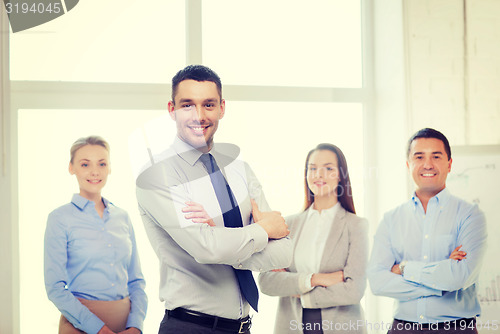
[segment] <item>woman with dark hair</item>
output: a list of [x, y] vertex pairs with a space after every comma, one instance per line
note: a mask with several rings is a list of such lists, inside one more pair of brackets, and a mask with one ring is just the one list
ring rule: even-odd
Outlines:
[[320, 144], [308, 153], [305, 165], [305, 210], [286, 219], [294, 247], [293, 261], [289, 268], [262, 273], [259, 277], [259, 283], [262, 293], [280, 297], [274, 333], [300, 333], [315, 334], [329, 332], [356, 333], [366, 333], [363, 311], [360, 304], [366, 285], [365, 271], [368, 257], [367, 220], [356, 217], [346, 159], [339, 148], [331, 144]]
[[49, 215], [45, 232], [44, 249], [44, 274], [46, 290], [49, 298], [62, 313], [59, 324], [59, 334], [75, 334], [79, 333], [102, 334], [141, 334], [147, 307], [147, 297], [144, 290], [145, 282], [141, 269], [133, 228], [127, 213], [102, 197], [101, 192], [110, 173], [109, 146], [105, 140], [95, 135], [78, 139], [71, 147], [69, 169], [70, 174], [75, 175], [79, 185], [79, 193], [73, 195], [71, 202], [56, 209]]

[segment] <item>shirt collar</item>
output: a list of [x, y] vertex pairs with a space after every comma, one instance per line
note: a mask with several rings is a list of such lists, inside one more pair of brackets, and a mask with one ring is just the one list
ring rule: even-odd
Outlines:
[[337, 202], [333, 207], [326, 209], [325, 209], [320, 212], [318, 210], [314, 209], [314, 203], [312, 203], [308, 209], [308, 218], [314, 215], [318, 215], [323, 218], [327, 220], [331, 220], [334, 218], [338, 211], [340, 207], [340, 202]]
[[[435, 198], [437, 202], [437, 204], [441, 207], [443, 207], [449, 199], [451, 195], [448, 189], [448, 188], [445, 187], [444, 189], [429, 200], [429, 202], [433, 200]], [[416, 192], [413, 192], [412, 201], [415, 206], [416, 207], [420, 202], [420, 200], [416, 194]]]
[[[78, 194], [74, 194], [72, 198], [71, 202], [81, 210], [85, 210], [84, 209], [89, 203], [93, 203], [93, 202], [89, 200]], [[104, 203], [105, 207], [105, 209], [108, 209], [109, 208], [109, 204], [113, 204], [107, 200], [107, 199], [103, 197], [102, 199]]]
[[444, 206], [451, 196], [449, 190], [445, 187], [444, 189], [435, 196], [437, 200], [438, 203], [441, 207]]
[[200, 157], [202, 153], [187, 143], [183, 141], [177, 136], [176, 136], [172, 145], [173, 148], [176, 153], [184, 160], [192, 166], [193, 166]]

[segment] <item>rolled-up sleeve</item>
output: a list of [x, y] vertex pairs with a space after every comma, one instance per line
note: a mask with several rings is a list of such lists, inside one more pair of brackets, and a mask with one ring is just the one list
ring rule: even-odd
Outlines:
[[449, 259], [427, 263], [419, 261], [408, 261], [405, 267], [404, 275], [404, 279], [431, 288], [446, 291], [453, 291], [461, 289], [465, 289], [477, 282], [481, 265], [487, 246], [486, 242], [487, 238], [486, 221], [483, 213], [475, 206], [459, 225], [458, 239], [457, 243], [462, 246], [461, 250], [465, 251], [467, 255], [465, 259], [458, 261]]
[[390, 230], [388, 226], [388, 222], [387, 217], [384, 217], [377, 230], [374, 240], [370, 260], [368, 264], [367, 276], [373, 294], [390, 297], [400, 300], [411, 300], [420, 298], [424, 296], [442, 296], [442, 291], [430, 288], [405, 280], [403, 276], [392, 273], [391, 268], [397, 261], [392, 249], [392, 244], [390, 238]]
[[68, 277], [66, 267], [68, 259], [67, 256], [67, 229], [64, 222], [64, 218], [55, 213], [51, 213], [48, 218], [44, 240], [44, 274], [45, 286], [48, 297], [54, 304], [68, 321], [76, 328], [88, 333], [95, 334], [104, 326], [104, 322], [91, 312], [75, 298], [71, 292], [67, 289]]
[[145, 280], [141, 270], [140, 262], [133, 226], [128, 218], [129, 232], [130, 230], [130, 237], [132, 244], [132, 251], [131, 260], [128, 269], [128, 285], [129, 295], [131, 302], [131, 309], [128, 318], [126, 328], [134, 327], [142, 331], [143, 331], [143, 325], [147, 310], [147, 306], [148, 300], [145, 291]]

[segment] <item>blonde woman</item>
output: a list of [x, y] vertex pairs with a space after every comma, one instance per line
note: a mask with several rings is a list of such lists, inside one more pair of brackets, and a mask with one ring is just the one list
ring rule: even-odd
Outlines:
[[48, 217], [45, 235], [44, 273], [46, 290], [49, 298], [62, 313], [59, 326], [59, 334], [87, 333], [98, 334], [122, 333], [135, 334], [142, 333], [143, 324], [147, 307], [147, 298], [144, 290], [145, 284], [140, 265], [133, 228], [127, 213], [100, 195], [110, 173], [109, 146], [105, 140], [95, 135], [78, 139], [71, 147], [70, 154], [69, 172], [76, 177], [80, 189], [79, 194], [74, 194], [71, 202], [56, 209]]
[[346, 160], [341, 150], [332, 144], [320, 144], [307, 155], [305, 166], [305, 210], [286, 219], [293, 244], [293, 261], [289, 268], [261, 273], [259, 279], [261, 291], [266, 294], [280, 297], [274, 333], [278, 334], [299, 333], [314, 334], [334, 332], [347, 333], [366, 333], [360, 301], [366, 288], [365, 270], [367, 262], [367, 222], [355, 214], [350, 182]]

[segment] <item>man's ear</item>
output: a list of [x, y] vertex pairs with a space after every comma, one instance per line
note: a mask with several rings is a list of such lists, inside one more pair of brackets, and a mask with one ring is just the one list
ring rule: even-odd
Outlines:
[[408, 159], [406, 162], [406, 167], [407, 165], [408, 171], [410, 169]]
[[221, 107], [220, 105], [221, 110], [219, 115], [219, 119], [222, 119], [225, 114], [225, 101], [223, 98], [221, 101]]
[[176, 120], [175, 111], [175, 106], [173, 101], [169, 101], [168, 104], [168, 111], [170, 115], [170, 116], [174, 121]]
[[452, 158], [450, 158], [448, 162], [448, 172], [451, 172], [452, 160]]
[[75, 173], [73, 169], [73, 165], [70, 161], [68, 168], [69, 173], [72, 175], [76, 174]]

